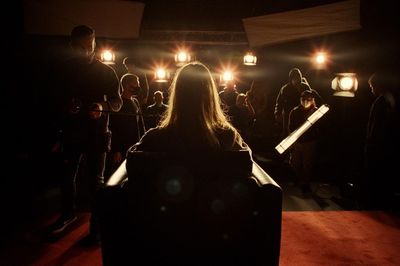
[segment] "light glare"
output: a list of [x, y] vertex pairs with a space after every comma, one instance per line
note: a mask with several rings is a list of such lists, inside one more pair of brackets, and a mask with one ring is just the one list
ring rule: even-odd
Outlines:
[[169, 74], [166, 69], [162, 68], [157, 68], [154, 73], [156, 83], [157, 82], [167, 82], [169, 78]]
[[336, 77], [332, 80], [331, 88], [335, 91], [334, 94], [335, 96], [350, 97], [354, 97], [358, 87], [358, 82], [355, 73], [336, 73]]
[[317, 64], [321, 64], [325, 63], [325, 61], [326, 59], [324, 54], [319, 54], [316, 56], [316, 60]]
[[181, 62], [185, 62], [187, 59], [187, 54], [184, 52], [180, 52], [178, 55], [178, 61]]
[[104, 50], [101, 54], [101, 61], [106, 64], [114, 64], [115, 58], [115, 54], [110, 50]]
[[161, 79], [165, 79], [166, 75], [166, 73], [164, 69], [157, 69], [156, 73], [157, 77]]
[[340, 82], [340, 85], [343, 90], [349, 90], [353, 87], [354, 81], [353, 83], [353, 78], [349, 77], [345, 77], [341, 78], [339, 82]]
[[225, 82], [233, 80], [233, 76], [232, 72], [228, 71], [227, 71], [223, 73], [222, 78], [224, 82], [225, 80]]
[[111, 61], [113, 57], [113, 54], [109, 51], [105, 51], [103, 55], [104, 60], [107, 61]]
[[256, 65], [257, 59], [257, 57], [251, 53], [247, 53], [243, 58], [244, 65]]

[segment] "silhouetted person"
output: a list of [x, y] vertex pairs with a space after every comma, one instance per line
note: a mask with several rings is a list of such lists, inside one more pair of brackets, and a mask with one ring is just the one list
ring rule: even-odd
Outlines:
[[[307, 194], [311, 192], [310, 183], [313, 173], [315, 167], [317, 151], [317, 143], [319, 136], [318, 128], [317, 125], [312, 125], [293, 145], [290, 152], [290, 164], [294, 171], [297, 179], [296, 182], [300, 187], [303, 193]], [[310, 90], [302, 91], [300, 98], [300, 104], [293, 108], [289, 114], [288, 129], [289, 127], [289, 134], [299, 128], [307, 119], [307, 118], [317, 110], [314, 93]]]
[[140, 92], [140, 87], [139, 78], [135, 75], [127, 73], [120, 78], [120, 88], [122, 91], [122, 98], [123, 104], [118, 113], [111, 113], [110, 120], [110, 127], [112, 134], [111, 155], [109, 159], [110, 165], [109, 174], [111, 174], [120, 164], [125, 158], [128, 148], [138, 142], [145, 131], [141, 114], [139, 102], [136, 98]]
[[138, 67], [135, 63], [132, 57], [125, 57], [123, 60], [123, 64], [126, 69], [127, 73], [130, 73], [135, 75], [139, 77], [139, 81], [141, 86], [140, 88], [141, 88], [140, 92], [137, 98], [138, 98], [140, 105], [143, 107], [147, 106], [148, 97], [149, 93], [149, 84], [147, 76], [145, 70]]
[[244, 139], [248, 140], [250, 130], [253, 125], [254, 118], [255, 112], [249, 100], [248, 99], [246, 94], [241, 93], [237, 95], [236, 104], [228, 108], [228, 114], [230, 117], [232, 125], [236, 128]]
[[164, 97], [162, 92], [160, 91], [155, 91], [153, 97], [154, 103], [146, 108], [146, 125], [148, 128], [152, 128], [157, 126], [160, 120], [167, 109], [168, 105], [167, 105], [163, 103]]
[[110, 147], [111, 136], [108, 125], [109, 121], [109, 111], [117, 111], [121, 108], [122, 102], [118, 87], [118, 78], [114, 70], [95, 58], [95, 31], [87, 26], [81, 25], [73, 28], [71, 34], [71, 45], [73, 52], [73, 57], [62, 64], [58, 70], [57, 88], [60, 96], [59, 108], [61, 108], [60, 129], [62, 133], [61, 145], [63, 161], [63, 181], [61, 190], [62, 202], [62, 214], [50, 228], [53, 235], [57, 235], [63, 231], [73, 222], [77, 219], [75, 206], [76, 186], [76, 178], [84, 157], [86, 162], [89, 191], [91, 206], [90, 233], [85, 239], [90, 242], [98, 241], [98, 233], [95, 200], [96, 191], [103, 186], [106, 154]]
[[308, 90], [312, 90], [316, 96], [316, 100], [318, 105], [321, 98], [316, 91], [311, 89], [307, 81], [302, 75], [301, 71], [297, 68], [292, 68], [289, 73], [289, 82], [282, 86], [277, 96], [276, 100], [274, 113], [276, 121], [282, 125], [282, 133], [285, 138], [288, 134], [288, 117], [291, 110], [296, 106], [297, 106], [302, 92]]
[[236, 104], [236, 99], [238, 94], [239, 94], [236, 89], [236, 84], [234, 80], [231, 80], [227, 81], [225, 86], [222, 91], [219, 92], [219, 96], [223, 105], [225, 106], [223, 107], [227, 109], [230, 107]]
[[249, 149], [237, 131], [227, 120], [224, 113], [221, 108], [216, 86], [209, 69], [203, 64], [199, 62], [193, 62], [185, 65], [178, 70], [171, 85], [171, 93], [167, 111], [159, 126], [148, 131], [146, 133], [138, 144], [134, 146], [134, 149], [140, 151], [203, 151], [234, 150]]
[[363, 207], [381, 209], [394, 207], [398, 209], [400, 202], [399, 198], [400, 188], [398, 159], [398, 155], [400, 148], [399, 142], [400, 128], [399, 95], [400, 85], [398, 81], [398, 74], [391, 71], [383, 71], [372, 74], [368, 81], [372, 92], [376, 98], [371, 106], [367, 128], [365, 144], [365, 170], [364, 179], [362, 183], [361, 192]]

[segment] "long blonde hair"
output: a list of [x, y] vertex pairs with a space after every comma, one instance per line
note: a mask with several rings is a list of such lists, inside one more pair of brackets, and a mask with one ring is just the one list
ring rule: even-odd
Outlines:
[[232, 131], [235, 142], [240, 140], [240, 136], [234, 128], [228, 121], [220, 105], [220, 101], [215, 82], [209, 69], [201, 62], [195, 61], [182, 66], [177, 72], [172, 82], [170, 89], [171, 94], [169, 100], [169, 106], [164, 116], [159, 125], [160, 128], [176, 128], [186, 135], [186, 137], [194, 139], [204, 139], [212, 146], [219, 146], [220, 144], [217, 135], [218, 132], [225, 131]]

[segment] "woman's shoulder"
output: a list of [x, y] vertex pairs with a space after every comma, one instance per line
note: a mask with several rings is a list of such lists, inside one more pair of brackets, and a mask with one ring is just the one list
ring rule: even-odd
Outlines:
[[143, 135], [141, 139], [135, 146], [135, 150], [140, 151], [156, 151], [161, 149], [168, 143], [168, 139], [170, 135], [171, 134], [168, 134], [169, 131], [163, 128], [156, 127], [150, 129]]
[[240, 134], [236, 131], [230, 128], [226, 128], [228, 129], [222, 129], [217, 133], [218, 139], [220, 143], [220, 147], [224, 150], [250, 150], [248, 145], [245, 143]]

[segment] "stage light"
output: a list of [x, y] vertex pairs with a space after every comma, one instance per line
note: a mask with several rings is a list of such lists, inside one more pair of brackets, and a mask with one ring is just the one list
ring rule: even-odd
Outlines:
[[223, 82], [224, 80], [225, 82], [228, 81], [233, 80], [233, 73], [228, 71], [226, 73], [225, 71], [222, 75]]
[[320, 53], [318, 55], [317, 53], [315, 60], [317, 64], [324, 64], [326, 61], [326, 59], [325, 54], [321, 53]]
[[302, 135], [317, 121], [329, 110], [329, 106], [325, 104], [319, 108], [311, 115], [310, 115], [304, 123], [287, 137], [278, 144], [275, 148], [281, 155], [284, 152]]
[[320, 52], [313, 53], [315, 54], [311, 57], [312, 64], [316, 67], [315, 68], [319, 69], [323, 69], [327, 67], [328, 61], [328, 54], [325, 52], [320, 51]]
[[243, 62], [245, 66], [246, 65], [252, 66], [256, 65], [257, 61], [257, 57], [251, 52], [247, 52], [243, 58]]
[[356, 91], [358, 87], [358, 82], [355, 73], [337, 73], [335, 78], [332, 81], [331, 88], [335, 91], [333, 95], [337, 96], [348, 97], [354, 97]]
[[106, 64], [115, 64], [115, 55], [113, 51], [109, 50], [105, 50], [101, 52], [101, 56], [100, 57], [102, 62]]
[[234, 76], [232, 72], [230, 71], [225, 71], [221, 74], [220, 75], [220, 84], [224, 86], [225, 85], [226, 85], [228, 81], [230, 81], [234, 80]]
[[158, 82], [168, 82], [169, 78], [169, 73], [166, 69], [162, 68], [157, 68], [154, 73], [155, 81]]
[[175, 61], [177, 66], [181, 66], [185, 64], [190, 62], [191, 60], [191, 55], [187, 52], [182, 50], [175, 54]]

